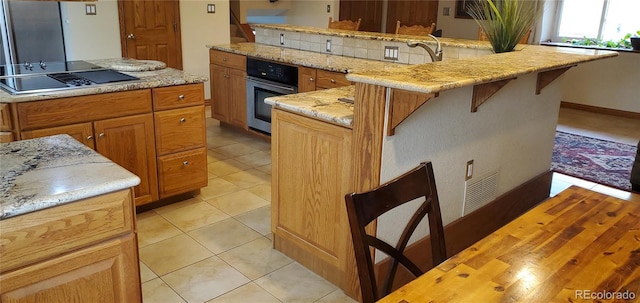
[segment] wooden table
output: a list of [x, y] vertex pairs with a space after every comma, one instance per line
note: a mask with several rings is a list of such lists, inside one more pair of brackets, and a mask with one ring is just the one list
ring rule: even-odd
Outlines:
[[[444, 302], [597, 302], [596, 298], [603, 302], [640, 302], [640, 204], [623, 200], [577, 187], [571, 187], [555, 197], [546, 201], [428, 272], [379, 301], [387, 303]], [[633, 300], [614, 300], [625, 296]]]

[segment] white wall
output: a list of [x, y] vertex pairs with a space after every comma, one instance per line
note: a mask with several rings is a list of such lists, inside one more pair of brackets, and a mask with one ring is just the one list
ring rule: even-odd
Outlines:
[[581, 64], [576, 67], [572, 68], [565, 73], [565, 79], [562, 92], [562, 101], [576, 103], [586, 105], [609, 108], [633, 112], [640, 113], [640, 88], [639, 84], [640, 74], [640, 54], [636, 53], [620, 52], [618, 57]]
[[[289, 23], [301, 26], [309, 26], [327, 28], [329, 16], [338, 20], [339, 12], [339, 0], [327, 0], [323, 1], [315, 0], [299, 0], [294, 2], [291, 8], [287, 13], [287, 19]], [[327, 5], [331, 5], [331, 13], [326, 12]]]
[[[122, 57], [117, 2], [116, 0], [103, 0], [95, 2], [97, 9], [97, 15], [85, 15], [85, 3], [71, 2], [61, 2], [67, 60], [84, 60], [114, 58]], [[182, 33], [183, 70], [193, 74], [209, 77], [209, 64], [208, 50], [204, 45], [229, 43], [229, 0], [181, 0], [180, 5], [180, 14]], [[216, 14], [211, 14], [206, 13], [206, 3], [216, 3]], [[210, 89], [207, 81], [205, 85], [205, 98], [210, 98]]]
[[91, 3], [96, 5], [96, 15], [85, 15], [85, 2], [60, 2], [61, 8], [67, 60], [86, 60], [112, 58], [116, 58], [121, 57], [121, 49], [117, 0], [103, 0]]
[[[473, 88], [469, 86], [440, 93], [439, 97], [430, 100], [411, 115], [397, 128], [394, 136], [386, 136], [383, 141], [381, 183], [392, 179], [416, 166], [423, 161], [432, 161], [443, 219], [445, 225], [460, 217], [462, 213], [465, 185], [466, 161], [474, 159], [474, 171], [472, 181], [490, 172], [498, 171], [497, 192], [498, 196], [549, 170], [560, 101], [561, 77], [543, 89], [540, 95], [535, 95], [536, 74], [523, 75], [510, 82], [479, 107], [476, 113], [469, 112]], [[411, 206], [385, 214], [378, 220], [377, 235], [394, 242], [402, 231], [398, 229], [410, 216]], [[428, 226], [422, 226], [415, 240], [427, 235]]]

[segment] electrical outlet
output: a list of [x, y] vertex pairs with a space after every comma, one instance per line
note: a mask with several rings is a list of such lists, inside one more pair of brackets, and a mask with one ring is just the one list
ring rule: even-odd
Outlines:
[[473, 174], [473, 168], [474, 160], [468, 160], [466, 164], [466, 170], [465, 181], [466, 181], [472, 178]]
[[85, 8], [86, 15], [97, 15], [96, 6], [96, 4], [87, 4], [86, 3]]
[[449, 16], [450, 14], [450, 8], [448, 7], [444, 7], [443, 10], [443, 16]]
[[326, 12], [329, 13], [331, 12], [331, 5], [327, 5]]
[[327, 52], [331, 52], [331, 40], [326, 40], [326, 50]]
[[215, 4], [207, 4], [207, 13], [215, 13]]
[[396, 46], [385, 46], [384, 57], [384, 59], [391, 60], [398, 60], [398, 47]]
[[284, 34], [280, 34], [280, 45], [284, 45], [285, 43], [285, 39]]

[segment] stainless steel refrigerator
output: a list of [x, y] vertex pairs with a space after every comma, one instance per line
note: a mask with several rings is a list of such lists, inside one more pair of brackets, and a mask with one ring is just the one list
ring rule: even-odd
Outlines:
[[21, 64], [28, 62], [61, 62], [66, 61], [63, 35], [62, 22], [59, 3], [50, 1], [26, 1], [0, 0], [0, 37], [2, 44], [0, 56], [0, 65]]

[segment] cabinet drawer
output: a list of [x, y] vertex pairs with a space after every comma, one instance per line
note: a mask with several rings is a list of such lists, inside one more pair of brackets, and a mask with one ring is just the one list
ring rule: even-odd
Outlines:
[[206, 147], [197, 149], [173, 154], [165, 156], [158, 157], [159, 180], [160, 194], [160, 198], [168, 197], [174, 195], [198, 189], [207, 186], [208, 182], [207, 163], [207, 158]]
[[322, 70], [317, 70], [317, 85], [316, 85], [318, 89], [325, 88], [332, 88], [346, 86], [351, 85], [351, 82], [345, 78], [345, 74], [337, 72], [333, 72]]
[[210, 50], [210, 63], [224, 66], [245, 71], [246, 69], [246, 56], [234, 54], [226, 52], [214, 50]]
[[205, 147], [206, 132], [204, 106], [195, 106], [186, 108], [163, 111], [154, 113], [155, 119], [156, 147], [158, 155], [163, 155], [174, 152], [201, 147]]
[[20, 129], [24, 130], [65, 125], [77, 123], [151, 112], [152, 108], [151, 99], [151, 89], [109, 93], [95, 95], [63, 98], [31, 102], [24, 102], [17, 105]]
[[133, 231], [133, 206], [131, 190], [124, 190], [66, 204], [51, 208], [6, 219], [0, 221], [0, 244], [0, 255], [0, 272], [5, 272], [12, 269], [28, 265], [54, 256]]
[[82, 123], [62, 126], [57, 127], [47, 128], [21, 132], [21, 140], [30, 139], [54, 135], [63, 134], [67, 134], [71, 136], [75, 139], [94, 150], [95, 148], [93, 133], [93, 128], [91, 122]]
[[202, 83], [197, 84], [193, 84], [158, 88], [154, 88], [152, 92], [153, 96], [153, 104], [154, 110], [163, 110], [204, 104], [204, 87]]

